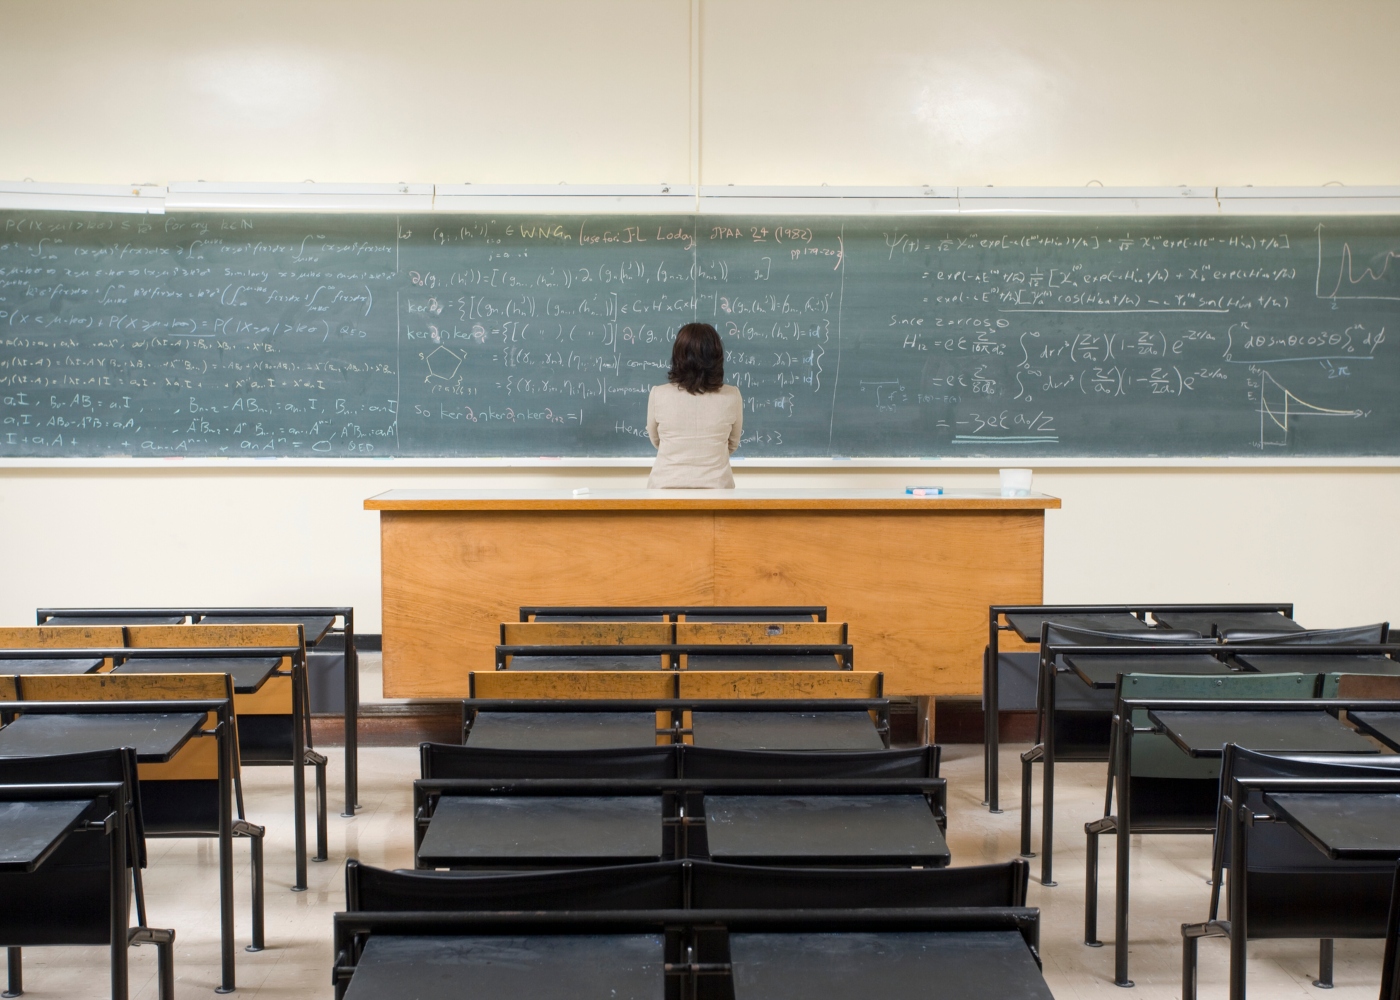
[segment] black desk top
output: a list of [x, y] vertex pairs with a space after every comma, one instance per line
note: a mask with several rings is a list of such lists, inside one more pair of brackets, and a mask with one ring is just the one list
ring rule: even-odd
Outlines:
[[1223, 662], [1205, 653], [1184, 653], [1155, 655], [1100, 655], [1066, 654], [1062, 659], [1087, 684], [1098, 689], [1115, 689], [1119, 675], [1133, 673], [1159, 675], [1219, 675], [1235, 673]]
[[687, 623], [722, 623], [811, 622], [815, 620], [813, 615], [807, 614], [685, 614], [682, 619]]
[[345, 994], [345, 1000], [459, 1000], [468, 995], [475, 1000], [659, 1000], [665, 995], [664, 948], [660, 935], [406, 936], [375, 935], [369, 938]]
[[67, 835], [92, 803], [92, 799], [44, 801], [0, 801], [0, 873], [32, 873]]
[[115, 626], [138, 625], [162, 625], [181, 624], [186, 621], [185, 616], [177, 615], [151, 615], [134, 614], [130, 615], [98, 616], [91, 615], [53, 616], [44, 625], [60, 626]]
[[103, 660], [99, 658], [91, 659], [18, 659], [0, 658], [0, 673], [15, 675], [77, 675], [91, 673], [101, 667]]
[[467, 742], [469, 746], [505, 749], [558, 750], [606, 749], [656, 745], [656, 713], [650, 712], [601, 713], [585, 712], [479, 712], [471, 727]]
[[22, 715], [0, 730], [0, 756], [39, 756], [100, 750], [131, 746], [136, 748], [139, 763], [165, 763], [205, 724], [205, 713], [158, 714], [150, 713], [118, 714], [34, 714]]
[[734, 933], [729, 936], [735, 1000], [869, 1000], [922, 1000], [935, 997], [939, 1000], [1052, 1000], [1052, 995], [1019, 931], [969, 932], [789, 933]]
[[1149, 625], [1126, 611], [1100, 614], [1013, 614], [1005, 616], [1007, 623], [1023, 641], [1039, 644], [1042, 624], [1048, 621], [1075, 628], [1099, 631], [1118, 632], [1132, 632], [1149, 631]]
[[209, 673], [229, 674], [237, 694], [255, 694], [276, 671], [281, 662], [280, 657], [196, 658], [184, 658], [138, 657], [126, 661], [113, 669], [112, 673], [155, 674]]
[[226, 615], [205, 615], [199, 623], [215, 625], [252, 624], [302, 624], [305, 643], [308, 647], [314, 646], [324, 638], [334, 623], [334, 616]]
[[695, 746], [739, 750], [882, 750], [885, 746], [869, 714], [861, 711], [844, 712], [696, 712], [691, 715]]
[[526, 671], [653, 671], [667, 668], [661, 654], [630, 655], [619, 653], [609, 653], [600, 655], [578, 656], [555, 655], [527, 656], [512, 656], [507, 669]]
[[661, 795], [631, 796], [507, 796], [501, 797], [441, 796], [419, 850], [419, 861], [434, 868], [456, 865], [551, 865], [566, 860], [588, 864], [619, 864], [662, 860], [663, 807]]
[[1331, 859], [1395, 861], [1400, 856], [1400, 794], [1368, 793], [1280, 793], [1265, 793], [1264, 802]]
[[705, 795], [706, 834], [711, 858], [739, 863], [832, 863], [942, 866], [949, 863], [949, 848], [926, 801], [922, 795], [737, 796]]
[[1314, 753], [1371, 754], [1379, 752], [1375, 745], [1325, 711], [1153, 711], [1148, 714], [1178, 746], [1193, 757], [1222, 757], [1224, 744], [1234, 743], [1251, 750], [1267, 753]]
[[1154, 613], [1154, 618], [1160, 626], [1170, 629], [1189, 630], [1196, 631], [1207, 637], [1229, 629], [1292, 631], [1302, 630], [1303, 626], [1278, 612], [1172, 612]]
[[665, 616], [660, 614], [650, 615], [611, 615], [535, 614], [530, 620], [541, 623], [572, 622], [645, 622], [660, 623], [666, 621]]
[[1325, 646], [1317, 646], [1296, 653], [1259, 655], [1243, 652], [1243, 647], [1227, 647], [1235, 651], [1235, 660], [1248, 669], [1263, 673], [1307, 673], [1400, 674], [1400, 662], [1381, 656], [1370, 656], [1355, 654], [1327, 654]]
[[1368, 712], [1348, 711], [1348, 720], [1363, 731], [1374, 737], [1392, 750], [1400, 751], [1400, 712]]
[[703, 654], [686, 656], [686, 669], [695, 670], [843, 670], [843, 663], [833, 654], [773, 654], [769, 655], [736, 653], [732, 654]]

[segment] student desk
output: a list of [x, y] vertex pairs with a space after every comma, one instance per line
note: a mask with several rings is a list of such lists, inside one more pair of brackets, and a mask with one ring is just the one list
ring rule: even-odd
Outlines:
[[1282, 711], [1149, 711], [1149, 718], [1181, 749], [1192, 757], [1222, 757], [1224, 745], [1231, 743], [1263, 753], [1338, 754], [1374, 754], [1380, 751], [1361, 734], [1345, 727], [1338, 719], [1326, 712]]
[[0, 801], [0, 873], [30, 873], [36, 870], [66, 838], [94, 800], [67, 800]]
[[460, 1000], [469, 984], [470, 995], [478, 1000], [569, 1000], [598, 997], [659, 999], [665, 995], [666, 961], [661, 934], [562, 934], [479, 936], [411, 936], [375, 934], [367, 941], [343, 1000]]
[[927, 801], [921, 795], [705, 795], [705, 833], [711, 859], [741, 864], [820, 865], [824, 864], [941, 867], [948, 866], [951, 854]]
[[1272, 630], [1280, 632], [1299, 631], [1303, 629], [1295, 620], [1277, 612], [1250, 611], [1210, 613], [1192, 612], [1167, 612], [1153, 616], [1160, 626], [1170, 629], [1197, 631], [1207, 638], [1231, 629], [1242, 629], [1263, 631]]
[[884, 750], [886, 745], [867, 712], [693, 712], [691, 726], [695, 746], [735, 750], [813, 750], [834, 751]]
[[210, 673], [227, 674], [232, 678], [235, 694], [255, 694], [277, 670], [281, 662], [280, 657], [196, 658], [187, 659], [167, 658], [141, 658], [137, 657], [120, 664], [113, 669], [113, 673], [169, 674], [194, 673]]
[[885, 672], [886, 693], [904, 695], [977, 695], [989, 604], [1039, 601], [1042, 595], [1044, 511], [1061, 507], [1054, 497], [1001, 498], [996, 490], [955, 491], [943, 496], [919, 498], [891, 490], [663, 490], [599, 491], [575, 498], [570, 491], [393, 490], [365, 501], [365, 509], [380, 511], [385, 695], [392, 698], [464, 697], [469, 669], [486, 669], [502, 622], [517, 619], [521, 605], [829, 605], [833, 618], [849, 622], [851, 640], [867, 663]]
[[655, 712], [478, 712], [465, 741], [471, 747], [529, 750], [570, 750], [604, 749], [657, 745], [657, 717]]
[[442, 796], [418, 851], [418, 863], [426, 867], [483, 866], [617, 865], [662, 860], [663, 851], [663, 803], [662, 796], [508, 796], [504, 797]]
[[128, 747], [136, 748], [138, 763], [167, 763], [204, 725], [207, 717], [201, 713], [104, 713], [100, 714], [24, 714], [0, 730], [0, 756], [41, 756]]
[[1236, 661], [1251, 671], [1263, 673], [1333, 673], [1387, 675], [1400, 674], [1400, 662], [1383, 656], [1371, 656], [1356, 654], [1327, 654], [1325, 646], [1315, 646], [1295, 654], [1251, 655], [1244, 645], [1225, 647], [1234, 652]]
[[1264, 794], [1264, 803], [1332, 860], [1369, 860], [1392, 861], [1400, 857], [1400, 794], [1352, 793], [1279, 792]]
[[1206, 653], [1185, 653], [1178, 655], [1132, 656], [1130, 652], [1118, 656], [1095, 654], [1083, 655], [1063, 654], [1064, 661], [1085, 684], [1100, 690], [1116, 689], [1118, 677], [1123, 674], [1180, 675], [1225, 675], [1237, 673], [1220, 660]]
[[814, 997], [847, 1000], [876, 997], [886, 1000], [921, 1000], [932, 997], [968, 1000], [993, 997], [1008, 1000], [1051, 1000], [1052, 996], [1021, 934], [1013, 930], [982, 932], [953, 932], [883, 931], [879, 933], [730, 933], [729, 944], [735, 998], [762, 998], [766, 1000], [809, 1000]]
[[96, 672], [103, 664], [102, 658], [88, 659], [10, 659], [0, 658], [0, 673], [18, 675], [78, 675]]

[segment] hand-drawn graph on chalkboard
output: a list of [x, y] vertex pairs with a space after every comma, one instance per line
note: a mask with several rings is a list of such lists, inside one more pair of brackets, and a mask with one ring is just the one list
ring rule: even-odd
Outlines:
[[1300, 398], [1279, 382], [1266, 370], [1261, 370], [1259, 382], [1260, 448], [1285, 447], [1289, 444], [1289, 431], [1293, 422], [1305, 418], [1341, 418], [1357, 420], [1367, 416], [1366, 411], [1334, 409], [1314, 405]]
[[0, 212], [0, 458], [174, 457], [651, 459], [645, 416], [649, 388], [665, 380], [674, 330], [694, 319], [715, 324], [725, 344], [725, 379], [741, 391], [745, 409], [739, 459], [956, 458], [1400, 457], [1400, 356], [1391, 333], [1400, 322], [1400, 218], [892, 217], [381, 215], [118, 215]]
[[1372, 254], [1370, 258], [1358, 263], [1356, 253], [1350, 243], [1342, 241], [1339, 249], [1324, 262], [1324, 223], [1317, 226], [1317, 275], [1315, 293], [1318, 298], [1333, 300], [1344, 299], [1393, 301], [1400, 302], [1400, 264], [1392, 266], [1400, 256], [1400, 249], [1383, 249]]

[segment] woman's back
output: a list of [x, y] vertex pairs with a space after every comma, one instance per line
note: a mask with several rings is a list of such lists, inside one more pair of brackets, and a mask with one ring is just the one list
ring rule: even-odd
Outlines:
[[738, 388], [726, 384], [711, 392], [691, 393], [673, 382], [651, 388], [648, 404], [648, 433], [658, 452], [648, 483], [648, 488], [733, 488], [734, 481], [729, 462], [729, 454], [738, 447], [742, 426], [742, 401]]

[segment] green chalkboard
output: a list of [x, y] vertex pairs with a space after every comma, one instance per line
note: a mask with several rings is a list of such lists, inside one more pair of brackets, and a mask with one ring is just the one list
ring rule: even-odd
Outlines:
[[674, 329], [693, 318], [716, 324], [727, 346], [726, 374], [745, 397], [744, 457], [995, 457], [1400, 456], [1400, 357], [1395, 348], [1400, 293], [1400, 219], [905, 217], [788, 218], [467, 216], [123, 215], [0, 212], [0, 457], [290, 457], [647, 456], [645, 394], [664, 378]]

